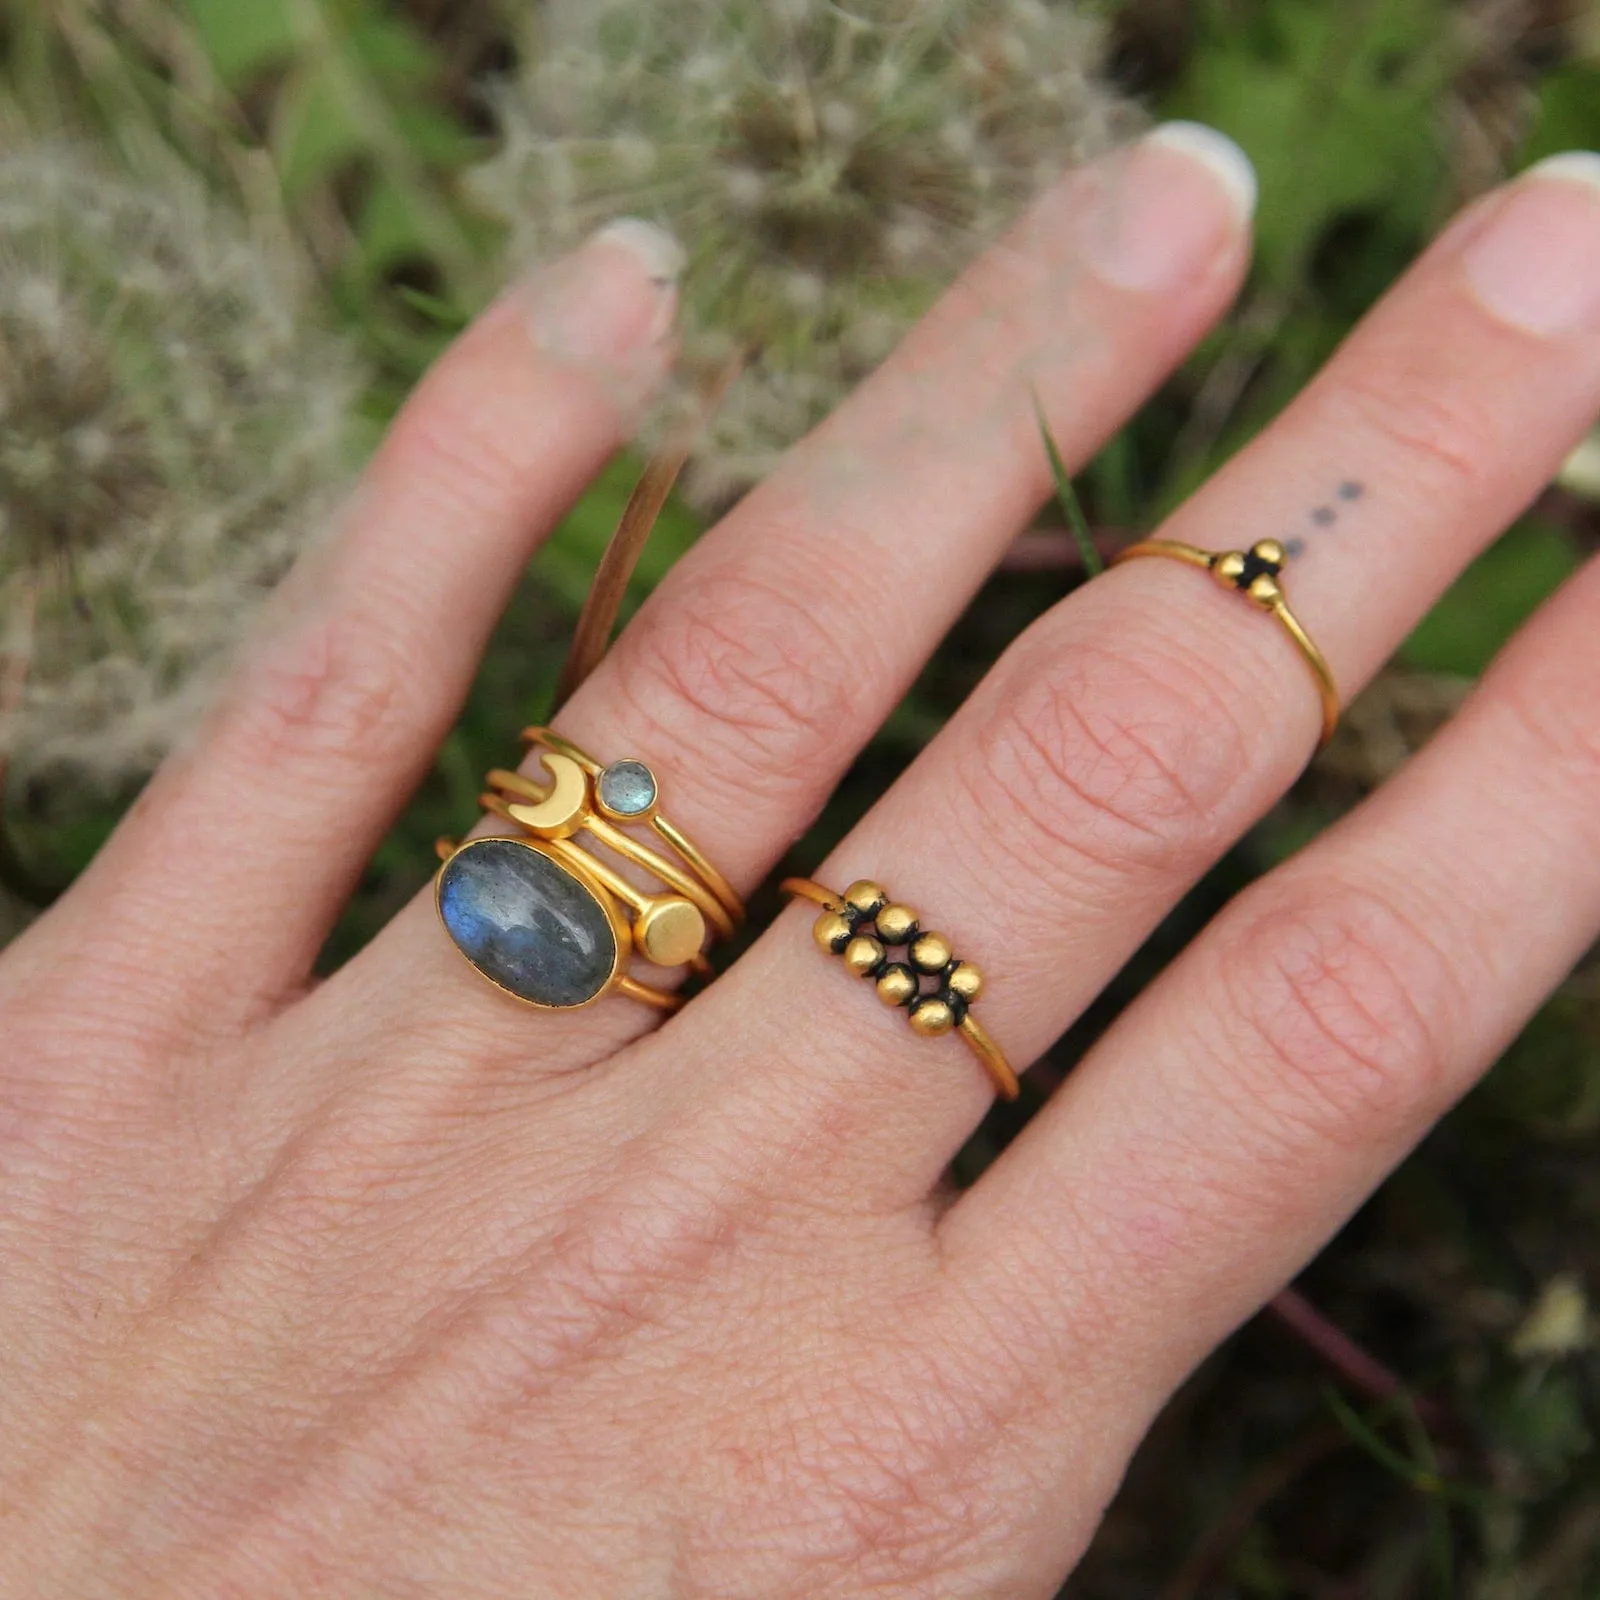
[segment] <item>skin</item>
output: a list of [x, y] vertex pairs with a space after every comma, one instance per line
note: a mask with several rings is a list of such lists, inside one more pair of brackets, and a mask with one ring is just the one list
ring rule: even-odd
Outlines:
[[[672, 295], [627, 248], [603, 239], [508, 295], [437, 365], [398, 421], [340, 526], [291, 580], [194, 747], [171, 761], [76, 888], [0, 962], [0, 1595], [98, 1597], [1049, 1596], [1083, 1550], [1141, 1432], [1184, 1374], [1306, 1260], [1509, 1039], [1600, 930], [1600, 570], [1580, 573], [1517, 638], [1454, 723], [1371, 802], [1237, 899], [1107, 1035], [979, 1185], [957, 1198], [940, 1176], [989, 1103], [988, 1081], [955, 1040], [921, 1041], [811, 943], [808, 907], [787, 910], [739, 963], [667, 1025], [621, 999], [568, 1016], [528, 1013], [473, 978], [419, 899], [344, 971], [313, 988], [312, 958], [367, 856], [453, 718], [491, 625], [532, 549], [627, 432], [635, 406], [670, 362]], [[653, 762], [670, 812], [748, 890], [803, 828], [1049, 487], [1031, 410], [1037, 389], [1070, 466], [1086, 460], [1225, 307], [1246, 269], [1248, 224], [1206, 166], [1158, 139], [1082, 173], [958, 286], [887, 368], [680, 563], [561, 718], [585, 747]], [[881, 878], [985, 968], [984, 1024], [1024, 1064], [1070, 1024], [1193, 879], [1281, 795], [1311, 751], [1319, 710], [1304, 664], [1269, 618], [1176, 563], [1137, 562], [1089, 583], [1028, 631], [817, 876]], [[1351, 694], [1463, 565], [1534, 497], [1600, 404], [1600, 189], [1569, 171], [1527, 177], [1458, 218], [1296, 403], [1158, 530], [1212, 548], [1296, 538], [1286, 589]]]

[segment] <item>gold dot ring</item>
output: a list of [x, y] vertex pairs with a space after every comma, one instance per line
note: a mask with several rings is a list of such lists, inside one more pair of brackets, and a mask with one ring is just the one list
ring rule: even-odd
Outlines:
[[903, 1008], [912, 1031], [927, 1039], [957, 1031], [1005, 1100], [1015, 1100], [1021, 1091], [1017, 1076], [1001, 1050], [970, 1011], [983, 989], [983, 974], [974, 964], [957, 958], [946, 936], [924, 929], [911, 907], [891, 901], [883, 887], [869, 880], [858, 880], [840, 895], [808, 878], [789, 878], [780, 885], [785, 894], [810, 901], [823, 909], [812, 930], [816, 944], [826, 953], [839, 956], [848, 970], [873, 984], [884, 1005]]
[[1237, 590], [1277, 620], [1302, 655], [1315, 679], [1322, 705], [1322, 728], [1318, 749], [1324, 747], [1332, 737], [1341, 715], [1340, 695], [1329, 664], [1290, 607], [1280, 584], [1288, 553], [1277, 539], [1262, 539], [1247, 551], [1214, 552], [1174, 540], [1148, 539], [1124, 548], [1112, 558], [1112, 566], [1134, 559], [1164, 557], [1206, 570], [1224, 587]]

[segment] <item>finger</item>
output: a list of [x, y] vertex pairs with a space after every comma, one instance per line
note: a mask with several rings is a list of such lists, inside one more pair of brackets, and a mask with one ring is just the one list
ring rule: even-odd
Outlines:
[[1074, 1317], [1083, 1348], [1069, 1359], [1095, 1377], [1074, 1390], [1074, 1401], [1149, 1412], [1201, 1354], [1287, 1280], [1495, 1057], [1600, 931], [1600, 564], [1592, 563], [1523, 630], [1452, 725], [1359, 811], [1237, 899], [1085, 1059], [1053, 1103], [945, 1221], [946, 1262], [966, 1292], [985, 1299], [1021, 1345]]
[[668, 362], [676, 246], [658, 230], [633, 222], [617, 225], [503, 298], [444, 356], [403, 410], [330, 541], [309, 553], [271, 605], [266, 623], [193, 749], [169, 762], [40, 939], [83, 951], [85, 937], [101, 949], [100, 977], [125, 970], [143, 1005], [203, 1012], [209, 1022], [228, 1027], [300, 982], [378, 839], [429, 764], [464, 695], [489, 634], [533, 550], [627, 433], [634, 407]]
[[[560, 719], [562, 730], [603, 759], [644, 756], [660, 774], [664, 810], [692, 836], [714, 844], [715, 863], [743, 890], [760, 880], [784, 845], [806, 826], [855, 754], [899, 700], [927, 655], [1049, 489], [1032, 396], [1042, 394], [1069, 462], [1085, 460], [1184, 353], [1234, 293], [1245, 260], [1249, 189], [1242, 156], [1208, 130], [1167, 130], [1081, 174], [1044, 200], [1013, 236], [966, 277], [864, 389], [680, 563]], [[528, 1019], [490, 991], [464, 987], [459, 959], [440, 935], [429, 904], [418, 902], [350, 973], [375, 1005], [391, 1006], [398, 986], [502, 1019], [506, 1038], [525, 1038]], [[605, 1006], [566, 1022], [583, 1053], [598, 1049], [642, 1025], [634, 1007]], [[541, 1060], [559, 1060], [560, 1021], [540, 1018]]]
[[[989, 975], [976, 1016], [1024, 1064], [1078, 1016], [1188, 886], [1291, 782], [1315, 740], [1320, 703], [1305, 662], [1273, 620], [1189, 567], [1151, 560], [1119, 568], [1077, 592], [1024, 637], [820, 874], [838, 889], [857, 877], [881, 880]], [[1284, 586], [1348, 694], [1357, 688], [1476, 550], [1531, 499], [1587, 425], [1600, 398], [1600, 309], [1576, 295], [1600, 247], [1600, 195], [1568, 166], [1553, 167], [1487, 199], [1450, 230], [1364, 324], [1296, 404], [1177, 514], [1164, 534], [1217, 549], [1268, 534], [1305, 540]], [[837, 1181], [886, 1204], [923, 1195], [987, 1105], [991, 1087], [953, 1039], [927, 1043], [808, 944], [806, 910], [789, 914], [730, 977], [697, 1002], [700, 1027], [727, 1041], [704, 1093], [733, 1098], [741, 1127], [787, 1141], [820, 1124], [839, 1131], [814, 1145], [845, 1165]]]

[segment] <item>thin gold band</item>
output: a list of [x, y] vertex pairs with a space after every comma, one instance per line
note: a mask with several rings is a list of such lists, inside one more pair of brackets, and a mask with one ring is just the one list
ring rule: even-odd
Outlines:
[[1160, 557], [1177, 560], [1211, 573], [1223, 586], [1236, 590], [1276, 618], [1308, 664], [1320, 694], [1323, 718], [1319, 749], [1329, 743], [1342, 713], [1339, 691], [1328, 662], [1288, 604], [1279, 580], [1288, 555], [1279, 540], [1260, 540], [1247, 552], [1215, 552], [1174, 540], [1152, 539], [1138, 542], [1116, 553], [1112, 566], [1134, 559]]
[[[652, 812], [647, 819], [649, 825], [700, 878], [722, 904], [734, 923], [742, 922], [745, 913], [742, 900], [726, 878], [690, 839], [663, 816]], [[523, 730], [521, 737], [525, 743], [541, 745], [574, 761], [592, 777], [598, 777], [604, 770], [602, 764], [549, 727], [531, 726]]]
[[[824, 908], [813, 929], [815, 941], [826, 953], [840, 955], [851, 972], [875, 982], [880, 1000], [907, 1008], [909, 1024], [925, 1038], [956, 1030], [986, 1071], [1000, 1096], [1014, 1101], [1020, 1093], [1019, 1081], [1003, 1052], [973, 1016], [970, 1007], [982, 990], [983, 976], [973, 964], [955, 958], [944, 936], [922, 930], [911, 908], [890, 902], [882, 887], [868, 880], [857, 881], [841, 895], [808, 878], [789, 878], [781, 884], [781, 891]], [[905, 946], [907, 961], [889, 961], [889, 949]], [[921, 992], [921, 977], [936, 979], [937, 991]]]
[[[730, 939], [737, 929], [725, 906], [701, 881], [661, 855], [643, 845], [599, 815], [590, 813], [582, 820], [582, 827], [613, 851], [645, 869], [680, 894], [693, 901], [721, 937]], [[496, 768], [487, 774], [486, 783], [496, 792], [479, 795], [482, 807], [518, 825], [525, 825], [525, 817], [518, 815], [517, 798], [539, 804], [548, 797], [548, 789], [518, 773]]]
[[[604, 861], [579, 847], [570, 839], [546, 839], [545, 843], [551, 852], [566, 864], [581, 867], [600, 881], [607, 890], [636, 913], [647, 912], [658, 897], [648, 894]], [[519, 826], [514, 810], [500, 796], [487, 793], [479, 797], [485, 810]], [[685, 963], [699, 976], [709, 977], [711, 969], [703, 954], [696, 954]], [[685, 898], [691, 898], [704, 913], [700, 900], [685, 893]], [[678, 891], [678, 885], [667, 879], [669, 888]], [[650, 851], [641, 854], [656, 859]], [[699, 895], [709, 900], [695, 885]]]

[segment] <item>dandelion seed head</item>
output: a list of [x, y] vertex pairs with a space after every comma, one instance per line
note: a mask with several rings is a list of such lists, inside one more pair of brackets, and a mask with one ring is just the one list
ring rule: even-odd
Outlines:
[[801, 313], [814, 315], [823, 310], [826, 304], [827, 286], [823, 279], [815, 272], [797, 271], [789, 276], [785, 284], [785, 294], [791, 306]]
[[834, 99], [820, 107], [818, 113], [818, 123], [823, 133], [838, 144], [849, 145], [859, 136], [862, 125], [862, 116], [856, 107], [840, 99]]
[[759, 172], [747, 168], [731, 167], [724, 175], [725, 192], [731, 204], [748, 214], [758, 213], [766, 202], [769, 191], [768, 183]]
[[690, 255], [681, 290], [687, 372], [706, 371], [711, 334], [754, 354], [699, 452], [690, 479], [708, 502], [752, 483], [882, 358], [885, 327], [902, 333], [971, 258], [997, 237], [1043, 187], [1131, 127], [1135, 114], [1098, 80], [1101, 26], [1066, 0], [654, 0], [544, 0], [529, 10], [524, 70], [496, 92], [501, 152], [471, 177], [478, 196], [513, 225], [519, 255], [538, 260], [571, 248], [613, 216], [637, 213], [674, 231]]
[[64, 769], [110, 783], [149, 769], [189, 728], [259, 601], [320, 524], [345, 473], [345, 426], [361, 377], [348, 347], [314, 323], [302, 267], [281, 240], [263, 238], [198, 191], [154, 191], [106, 172], [82, 148], [49, 145], [15, 148], [0, 159], [0, 654], [25, 653], [30, 661], [23, 706], [0, 727], [0, 750], [19, 771]]

